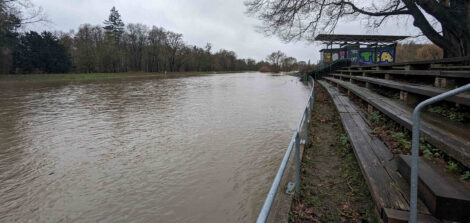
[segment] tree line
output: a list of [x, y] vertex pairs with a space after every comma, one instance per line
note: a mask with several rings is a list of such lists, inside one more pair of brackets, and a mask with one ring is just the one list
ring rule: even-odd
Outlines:
[[[149, 28], [145, 25], [137, 23], [124, 24], [120, 14], [114, 6], [111, 10], [108, 19], [104, 21], [103, 25], [82, 24], [77, 31], [63, 32], [46, 32], [39, 33], [32, 31], [21, 33], [17, 31], [22, 24], [21, 18], [15, 14], [15, 10], [9, 11], [4, 0], [0, 0], [0, 25], [1, 61], [0, 73], [18, 74], [27, 73], [59, 73], [74, 72], [81, 73], [110, 72], [127, 72], [131, 71], [154, 72], [214, 71], [233, 71], [258, 70], [262, 67], [272, 67], [266, 60], [257, 62], [253, 59], [239, 59], [235, 52], [222, 49], [212, 53], [212, 44], [208, 43], [203, 47], [184, 44], [183, 35], [155, 26]], [[284, 66], [282, 70], [295, 69], [297, 62], [295, 58], [289, 57], [289, 66]], [[271, 71], [281, 70], [276, 68]]]

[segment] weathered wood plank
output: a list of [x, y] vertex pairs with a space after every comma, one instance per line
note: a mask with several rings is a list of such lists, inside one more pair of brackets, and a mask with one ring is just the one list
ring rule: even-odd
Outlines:
[[421, 76], [440, 77], [445, 78], [443, 77], [452, 78], [470, 78], [470, 71], [458, 71], [436, 70], [337, 70], [337, 72], [346, 73], [354, 73], [354, 75], [361, 75], [362, 73], [371, 74], [390, 74], [395, 75], [416, 76]]
[[353, 119], [349, 113], [342, 113], [341, 117], [343, 125], [346, 130], [349, 139], [354, 149], [354, 153], [371, 192], [372, 197], [380, 210], [384, 208], [390, 208], [402, 210], [408, 210], [409, 206], [408, 202], [403, 197], [392, 185], [391, 180], [381, 163], [372, 151], [371, 146], [360, 132]]
[[352, 68], [356, 68], [360, 69], [378, 67], [382, 67], [403, 66], [423, 65], [440, 64], [460, 64], [465, 63], [470, 61], [470, 56], [465, 56], [467, 57], [461, 57], [447, 58], [435, 60], [416, 61], [406, 62], [396, 63], [382, 64], [362, 65], [357, 65], [349, 66]]
[[[339, 93], [333, 86], [329, 85], [323, 87], [325, 87], [325, 88], [332, 98], [337, 98], [337, 97]], [[336, 108], [339, 113], [343, 113], [348, 112], [344, 105], [338, 100], [333, 100], [334, 103]]]
[[[465, 222], [470, 221], [470, 201], [470, 192], [456, 185], [451, 184], [442, 176], [438, 174], [427, 164], [425, 160], [420, 158], [419, 163], [419, 175], [418, 190], [420, 198], [424, 201], [433, 215], [439, 218], [454, 221], [461, 221]], [[411, 174], [410, 170], [411, 166], [411, 157], [406, 155], [400, 155], [399, 158], [399, 165], [398, 165], [400, 173], [407, 179], [409, 179]]]
[[[384, 223], [408, 223], [409, 213], [408, 211], [395, 210], [393, 209], [385, 208], [383, 214], [382, 218], [384, 221]], [[432, 216], [430, 215], [422, 214], [418, 214], [418, 222], [425, 223], [439, 223], [440, 221]]]
[[[364, 177], [369, 187], [371, 194], [378, 209], [389, 208], [404, 210], [409, 210], [409, 204], [406, 197], [401, 193], [394, 180], [387, 171], [382, 162], [377, 156], [374, 151], [371, 138], [367, 131], [370, 131], [356, 110], [350, 110], [351, 112], [340, 113], [341, 119], [350, 141], [354, 149], [353, 149]], [[347, 105], [350, 109], [354, 109], [353, 103], [346, 97], [338, 97], [332, 96], [333, 100], [341, 101], [338, 104]], [[335, 91], [330, 85], [322, 81], [319, 82], [327, 89], [330, 88], [330, 91]]]
[[[342, 74], [331, 73], [330, 76], [340, 77], [347, 78], [355, 80], [363, 81], [363, 82], [375, 84], [399, 90], [417, 94], [422, 95], [428, 97], [433, 97], [437, 95], [442, 94], [448, 90], [440, 88], [418, 85], [414, 85], [395, 81], [369, 77], [344, 75]], [[462, 93], [455, 96], [447, 98], [446, 100], [465, 105], [470, 105], [470, 94]]]

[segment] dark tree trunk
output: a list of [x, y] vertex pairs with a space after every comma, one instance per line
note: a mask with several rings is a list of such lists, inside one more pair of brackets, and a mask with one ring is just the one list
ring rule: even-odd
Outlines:
[[460, 38], [459, 38], [447, 29], [448, 28], [443, 27], [443, 35], [446, 40], [450, 42], [451, 48], [443, 48], [444, 54], [444, 58], [456, 57], [463, 56], [465, 55], [463, 51], [462, 52], [461, 42]]
[[455, 57], [468, 56], [470, 51], [470, 1], [465, 1], [455, 0], [450, 2], [450, 8], [454, 9], [454, 13], [455, 19], [458, 23], [462, 24], [462, 27], [448, 25], [448, 26], [442, 26], [444, 38], [448, 40], [451, 44], [452, 48], [444, 49], [444, 58]]
[[[430, 39], [435, 44], [443, 49], [445, 58], [456, 57], [469, 56], [470, 48], [470, 2], [467, 0], [451, 0], [446, 3], [440, 3], [436, 1], [424, 0], [403, 0], [406, 6], [409, 10], [414, 19], [414, 25], [420, 29], [424, 35]], [[432, 26], [418, 7], [418, 6], [438, 20], [441, 25], [443, 33], [441, 34], [435, 31]]]

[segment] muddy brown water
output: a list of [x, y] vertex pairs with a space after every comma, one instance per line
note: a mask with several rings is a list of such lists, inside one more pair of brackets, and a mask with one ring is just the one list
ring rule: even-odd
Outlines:
[[306, 102], [309, 89], [294, 77], [255, 73], [244, 73], [172, 78], [149, 78], [85, 81], [28, 81], [0, 83], [0, 222], [253, 222], [257, 216]]

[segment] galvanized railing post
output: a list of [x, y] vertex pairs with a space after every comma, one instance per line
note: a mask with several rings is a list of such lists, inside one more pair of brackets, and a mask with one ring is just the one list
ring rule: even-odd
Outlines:
[[298, 131], [295, 138], [295, 192], [298, 193], [300, 188], [299, 186], [300, 182], [300, 134]]
[[308, 145], [309, 131], [310, 115], [310, 108], [307, 108], [306, 113], [305, 124], [304, 122], [305, 128], [305, 145]]
[[287, 166], [287, 163], [289, 159], [292, 152], [293, 146], [294, 148], [295, 135], [293, 135], [290, 142], [289, 146], [288, 146], [280, 166], [277, 172], [272, 184], [265, 201], [257, 219], [257, 223], [262, 223], [266, 222], [267, 219], [271, 209], [271, 207], [273, 203], [276, 196], [277, 190], [280, 184], [282, 177]]
[[470, 84], [455, 89], [438, 95], [434, 97], [428, 99], [418, 104], [415, 108], [413, 112], [413, 117], [412, 140], [412, 159], [411, 170], [410, 201], [410, 210], [409, 223], [417, 223], [417, 208], [418, 186], [418, 168], [419, 144], [420, 122], [420, 115], [422, 108], [428, 105], [442, 100], [465, 91], [470, 90]]
[[312, 91], [309, 99], [303, 112], [301, 119], [297, 128], [284, 155], [283, 159], [269, 191], [262, 208], [259, 214], [257, 219], [257, 223], [262, 223], [266, 222], [269, 214], [282, 178], [293, 149], [295, 148], [295, 155], [294, 159], [295, 165], [295, 183], [288, 182], [288, 192], [290, 189], [290, 185], [293, 185], [296, 193], [299, 193], [300, 187], [300, 148], [301, 140], [300, 133], [302, 129], [302, 124], [305, 125], [305, 138], [304, 142], [307, 142], [308, 138], [308, 127], [311, 119], [312, 111], [314, 103], [314, 82], [312, 78], [308, 76], [308, 78], [312, 83]]
[[313, 109], [314, 103], [314, 97], [315, 96], [314, 92], [315, 94], [314, 90], [315, 88], [314, 87], [315, 83], [313, 79], [311, 79], [312, 83], [312, 88], [311, 99], [312, 97], [311, 105], [311, 109]]

